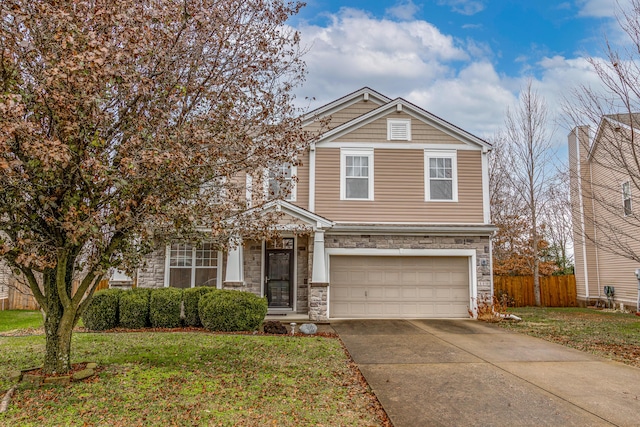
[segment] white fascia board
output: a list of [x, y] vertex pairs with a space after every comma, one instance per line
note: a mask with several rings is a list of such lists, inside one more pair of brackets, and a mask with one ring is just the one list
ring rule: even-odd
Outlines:
[[359, 234], [382, 235], [414, 235], [463, 236], [491, 236], [497, 231], [497, 227], [483, 224], [462, 226], [450, 225], [443, 226], [425, 225], [392, 225], [388, 224], [380, 225], [373, 224], [369, 225], [365, 224], [349, 225], [337, 223], [331, 229], [327, 230], [327, 234], [336, 235], [341, 234], [346, 235]]
[[463, 143], [457, 144], [444, 144], [422, 143], [410, 142], [406, 141], [402, 142], [392, 141], [379, 142], [335, 141], [327, 141], [321, 144], [321, 148], [348, 148], [357, 149], [358, 147], [380, 149], [404, 149], [427, 150], [478, 151], [481, 149], [476, 146], [471, 146]]
[[302, 221], [315, 228], [317, 228], [319, 225], [323, 228], [330, 228], [335, 224], [327, 219], [306, 210], [286, 201], [279, 200], [275, 200], [263, 206], [263, 210], [266, 211], [279, 208], [281, 212]]
[[466, 256], [470, 257], [476, 255], [476, 249], [411, 249], [401, 248], [389, 249], [367, 248], [325, 248], [325, 253], [328, 255], [334, 255], [338, 256], [343, 255], [370, 256], [439, 256], [443, 257], [456, 256]]
[[340, 110], [365, 99], [364, 94], [368, 94], [367, 102], [372, 102], [379, 105], [383, 105], [391, 101], [391, 99], [383, 95], [368, 87], [364, 87], [352, 93], [331, 102], [308, 113], [303, 116], [303, 127], [320, 117], [324, 117], [332, 114]]

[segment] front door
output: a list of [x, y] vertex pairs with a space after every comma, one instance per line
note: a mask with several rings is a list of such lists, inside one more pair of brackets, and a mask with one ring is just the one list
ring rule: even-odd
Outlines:
[[271, 242], [267, 243], [265, 269], [265, 289], [269, 308], [282, 308], [286, 309], [293, 308], [293, 260], [294, 256], [293, 247], [293, 238], [284, 238], [276, 242]]

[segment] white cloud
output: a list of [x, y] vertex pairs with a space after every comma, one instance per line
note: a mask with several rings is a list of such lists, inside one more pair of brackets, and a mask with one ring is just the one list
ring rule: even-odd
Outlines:
[[452, 11], [465, 15], [473, 15], [485, 9], [484, 1], [474, 0], [439, 0], [438, 3], [440, 5], [445, 5], [450, 6]]
[[[577, 4], [579, 8], [579, 16], [600, 18], [613, 17], [615, 16], [615, 12], [618, 6], [616, 0], [578, 0]], [[625, 0], [621, 0], [622, 4]]]
[[361, 11], [350, 9], [343, 9], [336, 15], [331, 16], [330, 22], [327, 27], [303, 25], [299, 29], [303, 45], [307, 45], [310, 50], [305, 58], [309, 71], [308, 82], [301, 92], [306, 96], [313, 97], [321, 101], [328, 101], [366, 85], [373, 87], [392, 96], [398, 96], [406, 92], [397, 88], [405, 86], [413, 87], [453, 73], [452, 63], [469, 60], [469, 56], [462, 47], [457, 45], [453, 37], [445, 35], [428, 22], [416, 20], [401, 23], [385, 19], [379, 20]]
[[420, 6], [415, 5], [411, 0], [399, 2], [395, 5], [385, 10], [385, 12], [389, 17], [407, 21], [412, 20], [415, 16], [420, 10]]
[[[599, 85], [587, 61], [581, 58], [547, 57], [512, 76], [499, 74], [492, 63], [494, 56], [486, 44], [470, 40], [463, 42], [445, 34], [428, 22], [420, 20], [397, 22], [386, 19], [377, 19], [367, 13], [353, 9], [343, 9], [330, 17], [327, 26], [314, 26], [303, 24], [299, 27], [303, 43], [311, 48], [305, 58], [309, 72], [305, 85], [296, 92], [301, 106], [313, 109], [362, 87], [368, 86], [392, 98], [401, 97], [478, 136], [487, 138], [503, 127], [506, 110], [516, 104], [520, 89], [525, 86], [530, 74], [535, 71], [534, 87], [545, 99], [554, 118], [561, 117], [563, 97], [570, 95], [570, 88], [582, 84]], [[566, 146], [566, 132], [555, 132], [554, 143], [562, 147]], [[315, 98], [313, 102], [305, 101], [304, 97]]]
[[514, 93], [507, 88], [491, 64], [487, 62], [476, 62], [461, 70], [456, 77], [449, 79], [441, 79], [426, 87], [416, 89], [407, 95], [408, 99], [446, 120], [460, 127], [481, 137], [489, 137], [500, 129], [503, 125], [505, 112], [508, 106], [513, 104], [516, 100]]

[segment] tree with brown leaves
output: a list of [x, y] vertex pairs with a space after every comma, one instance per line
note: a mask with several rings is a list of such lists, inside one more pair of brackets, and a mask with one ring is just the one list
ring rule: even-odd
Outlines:
[[[292, 160], [306, 140], [292, 105], [291, 89], [303, 79], [304, 70], [297, 33], [288, 30], [284, 22], [302, 6], [278, 0], [65, 0], [53, 2], [41, 0], [2, 0], [0, 8], [0, 255], [27, 282], [45, 314], [46, 352], [43, 369], [49, 374], [69, 371], [71, 335], [96, 286], [110, 268], [134, 266], [148, 248], [150, 237], [160, 239], [167, 235], [193, 236], [202, 228], [210, 229], [222, 240], [228, 231], [265, 226], [269, 217], [240, 213], [248, 209], [242, 180], [236, 178], [246, 171]], [[75, 293], [71, 283], [80, 282]]]

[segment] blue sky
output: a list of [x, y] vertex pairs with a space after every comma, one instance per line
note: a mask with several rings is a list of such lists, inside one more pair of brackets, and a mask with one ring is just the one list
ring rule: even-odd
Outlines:
[[[407, 0], [373, 1], [351, 0], [308, 0], [300, 14], [290, 20], [290, 25], [300, 31], [303, 45], [309, 50], [305, 57], [309, 70], [307, 81], [296, 92], [300, 106], [314, 108], [364, 86], [369, 86], [392, 98], [402, 97], [481, 137], [488, 137], [503, 127], [506, 109], [517, 102], [519, 90], [531, 79], [536, 90], [544, 97], [554, 118], [561, 122], [561, 105], [563, 97], [569, 96], [571, 88], [581, 84], [597, 85], [597, 80], [584, 56], [601, 56], [605, 37], [614, 42], [623, 39], [615, 21], [616, 0], [582, 0], [560, 1], [534, 0]], [[566, 144], [567, 129], [557, 124], [554, 136], [559, 146]]]

